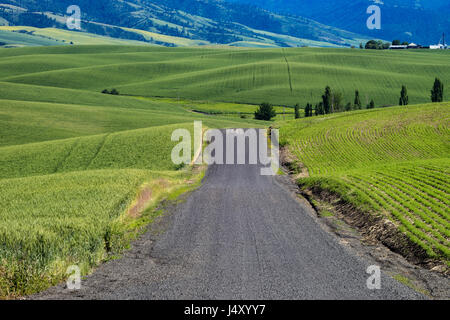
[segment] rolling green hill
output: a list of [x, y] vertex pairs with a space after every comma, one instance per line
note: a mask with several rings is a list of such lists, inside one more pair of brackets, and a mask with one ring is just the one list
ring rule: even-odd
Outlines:
[[281, 135], [288, 148], [307, 169], [308, 178], [301, 178], [297, 181], [302, 189], [311, 191], [317, 196], [330, 199], [330, 195], [339, 197], [342, 201], [367, 214], [385, 217], [391, 220], [408, 238], [425, 252], [427, 257], [442, 259], [450, 266], [450, 217], [449, 213], [450, 137], [449, 123], [450, 103], [442, 103], [362, 111], [293, 121], [281, 127]]
[[[175, 103], [162, 103], [157, 104], [150, 102], [146, 104], [134, 98], [126, 98], [119, 101], [130, 103], [127, 108], [125, 105], [119, 107], [91, 105], [81, 105], [82, 101], [78, 101], [79, 104], [68, 104], [5, 100], [0, 100], [1, 107], [0, 112], [0, 147], [59, 139], [108, 133], [173, 124], [184, 123], [196, 120], [202, 120], [206, 126], [232, 127], [238, 125], [259, 127], [262, 123], [251, 119], [232, 118], [225, 115], [211, 119], [210, 117], [190, 112], [188, 108], [199, 109], [197, 104], [191, 103], [187, 105]], [[245, 106], [243, 110], [249, 112], [257, 107]], [[241, 110], [239, 105], [230, 105], [235, 109]], [[102, 104], [106, 104], [109, 99], [105, 99]]]
[[63, 44], [55, 40], [41, 37], [37, 37], [32, 35], [14, 32], [9, 31], [4, 29], [4, 27], [0, 27], [0, 47], [13, 47], [36, 46], [44, 46], [61, 45]]
[[353, 102], [354, 90], [359, 89], [363, 105], [374, 99], [376, 106], [397, 105], [402, 85], [407, 85], [410, 103], [425, 103], [430, 101], [430, 91], [435, 77], [439, 77], [444, 83], [449, 83], [450, 67], [449, 52], [413, 51], [404, 52], [340, 49], [303, 48], [299, 49], [234, 49], [184, 48], [176, 49], [141, 47], [121, 47], [83, 46], [33, 50], [18, 49], [0, 52], [0, 63], [6, 69], [0, 77], [1, 82], [55, 87], [99, 92], [106, 88], [116, 87], [121, 94], [151, 97], [185, 98], [192, 100], [231, 102], [256, 104], [267, 101], [277, 105], [294, 106], [297, 102], [304, 106], [308, 101], [314, 104], [320, 101], [325, 86], [330, 85], [333, 90], [342, 92], [345, 102]]

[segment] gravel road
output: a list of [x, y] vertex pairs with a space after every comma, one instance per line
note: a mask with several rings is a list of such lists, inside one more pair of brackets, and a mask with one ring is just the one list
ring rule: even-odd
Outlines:
[[421, 295], [383, 274], [380, 290], [368, 290], [366, 283], [368, 276], [366, 270], [370, 263], [362, 259], [340, 244], [336, 237], [322, 229], [308, 206], [303, 204], [280, 182], [283, 177], [260, 176], [260, 165], [211, 165], [207, 171], [203, 185], [169, 211], [164, 218], [143, 235], [123, 257], [100, 266], [94, 273], [83, 280], [81, 290], [71, 291], [60, 285], [33, 297], [39, 299], [253, 299], [422, 299]]

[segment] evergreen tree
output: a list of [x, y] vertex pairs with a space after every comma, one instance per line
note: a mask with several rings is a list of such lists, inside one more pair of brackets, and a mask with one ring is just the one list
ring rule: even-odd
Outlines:
[[305, 117], [312, 117], [313, 115], [313, 108], [311, 104], [309, 103], [308, 102], [305, 108]]
[[373, 99], [372, 99], [367, 107], [367, 109], [374, 109], [375, 107], [375, 103]]
[[343, 111], [343, 107], [342, 103], [343, 97], [342, 93], [338, 92], [334, 92], [332, 95], [332, 109], [331, 113], [335, 112], [339, 112]]
[[299, 108], [300, 110], [299, 104], [296, 104], [294, 108], [295, 110], [295, 119], [299, 119], [300, 117], [300, 113]]
[[345, 111], [351, 111], [352, 109], [352, 105], [349, 101], [345, 107]]
[[409, 104], [409, 100], [407, 92], [407, 90], [406, 86], [403, 85], [402, 87], [400, 100], [399, 101], [399, 105], [403, 105], [405, 106]]
[[362, 105], [360, 100], [359, 91], [357, 90], [356, 89], [355, 93], [354, 108], [356, 109], [360, 109], [358, 110], [362, 109]]
[[324, 102], [320, 102], [320, 103], [316, 105], [315, 114], [316, 116], [325, 114], [323, 103]]
[[433, 88], [431, 91], [431, 98], [432, 102], [442, 102], [443, 100], [444, 86], [440, 79], [436, 78], [434, 83]]
[[305, 114], [305, 117], [309, 117], [310, 112], [309, 111], [309, 104], [307, 104], [304, 110]]
[[276, 112], [272, 105], [268, 103], [262, 103], [257, 111], [255, 111], [255, 119], [258, 120], [262, 120], [269, 121], [274, 117], [276, 116]]
[[325, 92], [323, 96], [322, 94], [323, 105], [323, 109], [325, 114], [328, 114], [332, 112], [332, 94], [331, 89], [328, 85], [325, 89]]

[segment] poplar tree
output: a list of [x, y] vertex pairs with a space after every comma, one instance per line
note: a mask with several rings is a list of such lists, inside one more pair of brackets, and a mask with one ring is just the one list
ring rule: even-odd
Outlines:
[[362, 109], [362, 105], [360, 100], [359, 91], [357, 90], [356, 89], [355, 93], [354, 108], [356, 109], [360, 109], [358, 110]]
[[299, 119], [300, 117], [300, 113], [299, 108], [300, 110], [299, 104], [296, 104], [294, 108], [295, 110], [295, 119]]
[[312, 104], [309, 104], [308, 102], [309, 108], [309, 116], [312, 117], [313, 115], [313, 108]]
[[[307, 104], [305, 108], [305, 117], [312, 117], [313, 115], [313, 109], [312, 104], [308, 103]], [[316, 111], [316, 116], [317, 114], [317, 109]]]
[[316, 116], [325, 114], [323, 103], [324, 102], [320, 102], [320, 103], [316, 105], [315, 114]]
[[328, 85], [325, 89], [325, 93], [322, 96], [323, 103], [324, 113], [327, 114], [331, 113], [332, 105], [332, 94], [331, 89]]
[[399, 105], [403, 105], [405, 106], [409, 104], [409, 100], [407, 92], [407, 90], [406, 86], [403, 85], [402, 87], [400, 100], [399, 101]]
[[431, 98], [432, 102], [442, 102], [443, 100], [444, 86], [440, 79], [436, 78], [434, 83], [433, 88], [431, 91]]

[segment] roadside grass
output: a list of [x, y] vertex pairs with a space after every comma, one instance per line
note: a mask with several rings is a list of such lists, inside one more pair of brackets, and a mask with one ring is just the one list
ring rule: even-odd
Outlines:
[[362, 212], [384, 216], [392, 220], [409, 239], [424, 249], [430, 258], [442, 260], [450, 266], [450, 221], [448, 196], [450, 192], [449, 177], [450, 173], [449, 114], [449, 103], [422, 105], [346, 113], [288, 122], [281, 129], [281, 136], [291, 151], [308, 170], [310, 177], [298, 179], [299, 188], [312, 191], [317, 195], [324, 191], [336, 195], [345, 203], [351, 204]]
[[397, 275], [393, 275], [393, 278], [399, 282], [409, 287], [417, 292], [418, 292], [426, 296], [431, 297], [431, 295], [429, 291], [414, 284], [412, 280], [400, 274], [395, 274]]
[[[193, 184], [185, 186], [187, 179], [199, 179], [188, 172], [172, 172], [124, 169], [75, 172], [42, 176], [0, 180], [0, 201], [2, 205], [0, 209], [0, 237], [2, 245], [0, 249], [0, 297], [9, 298], [34, 293], [45, 289], [61, 281], [67, 276], [65, 272], [69, 265], [78, 265], [85, 275], [95, 266], [109, 257], [119, 254], [128, 247], [128, 243], [137, 236], [142, 228], [152, 221], [161, 212], [155, 211], [157, 205], [162, 199], [185, 192], [197, 185]], [[144, 188], [150, 192], [150, 197], [138, 216], [130, 216], [127, 212], [140, 192]]]

